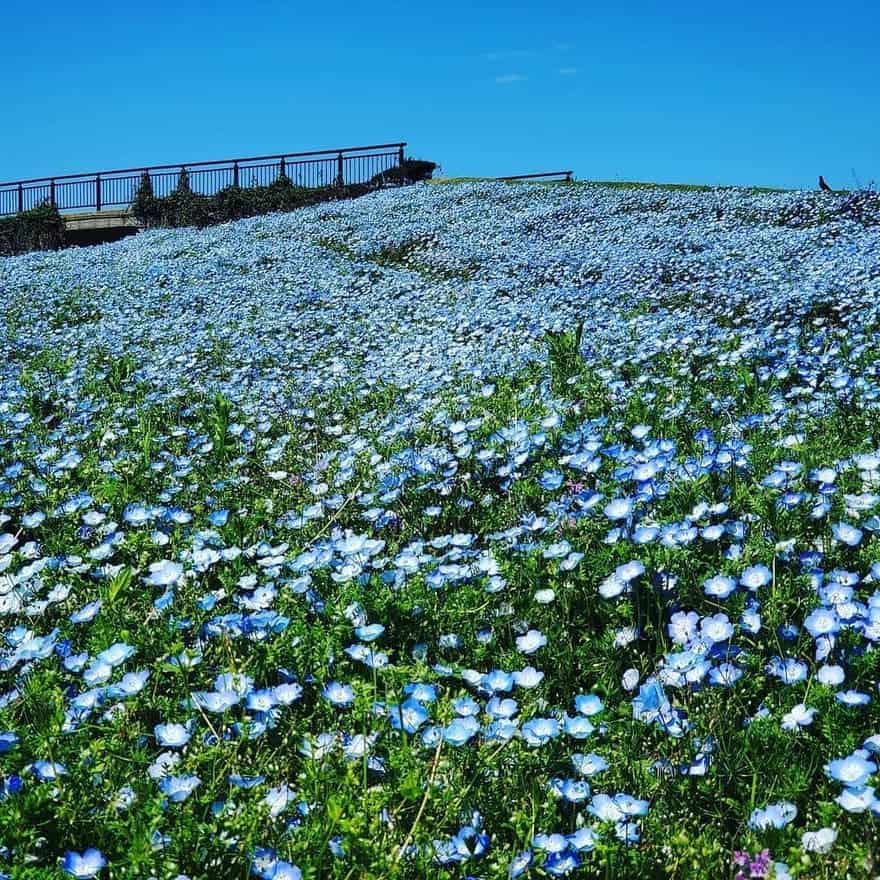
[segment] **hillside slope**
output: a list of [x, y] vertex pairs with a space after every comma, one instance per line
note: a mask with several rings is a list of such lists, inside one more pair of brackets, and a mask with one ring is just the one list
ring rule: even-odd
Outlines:
[[0, 259], [0, 877], [219, 880], [549, 878], [875, 877], [879, 850], [880, 656], [880, 234], [876, 196], [473, 184], [386, 191], [358, 201], [201, 230], [145, 233], [110, 246]]

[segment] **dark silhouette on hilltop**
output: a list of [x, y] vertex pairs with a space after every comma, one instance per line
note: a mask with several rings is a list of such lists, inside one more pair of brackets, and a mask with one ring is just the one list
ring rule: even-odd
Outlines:
[[828, 192], [832, 192], [833, 190], [827, 183], [821, 174], [819, 177], [819, 187], [821, 191]]

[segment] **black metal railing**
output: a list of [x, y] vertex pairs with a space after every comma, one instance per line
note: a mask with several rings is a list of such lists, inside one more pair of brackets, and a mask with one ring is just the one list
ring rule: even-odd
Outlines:
[[510, 181], [532, 179], [548, 179], [560, 177], [569, 183], [572, 179], [573, 171], [569, 170], [559, 171], [505, 176], [496, 178], [496, 180], [503, 181]]
[[405, 142], [203, 162], [185, 163], [50, 177], [0, 183], [0, 216], [14, 214], [48, 203], [54, 204], [60, 211], [101, 209], [130, 205], [140, 185], [144, 173], [149, 174], [155, 197], [167, 196], [176, 189], [182, 172], [186, 170], [190, 188], [197, 193], [209, 196], [231, 185], [245, 187], [266, 186], [285, 174], [295, 185], [312, 188], [369, 182], [378, 175], [403, 165]]

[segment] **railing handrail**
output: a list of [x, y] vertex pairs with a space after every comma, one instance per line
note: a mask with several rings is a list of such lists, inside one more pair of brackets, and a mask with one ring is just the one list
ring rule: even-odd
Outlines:
[[562, 171], [558, 171], [504, 176], [496, 178], [497, 181], [502, 181], [528, 179], [543, 178], [543, 177], [560, 176], [564, 175], [569, 181], [573, 174], [573, 170], [564, 170]]
[[176, 163], [152, 166], [140, 166], [131, 168], [44, 177], [0, 183], [0, 187], [21, 186], [29, 184], [63, 181], [81, 178], [92, 178], [126, 174], [181, 169], [188, 169], [219, 165], [287, 159], [292, 159], [311, 156], [334, 155], [380, 149], [394, 148], [401, 149], [406, 146], [407, 142], [399, 142], [356, 147], [348, 147], [293, 153], [284, 153], [262, 156], [246, 157], [187, 163]]

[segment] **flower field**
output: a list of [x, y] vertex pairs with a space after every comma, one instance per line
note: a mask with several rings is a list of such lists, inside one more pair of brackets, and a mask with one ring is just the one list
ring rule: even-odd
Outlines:
[[111, 245], [0, 259], [0, 875], [15, 878], [260, 878], [264, 880], [390, 878], [870, 878], [880, 874], [880, 302], [880, 196], [476, 182], [416, 186], [205, 229], [152, 230]]

